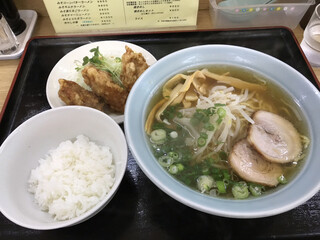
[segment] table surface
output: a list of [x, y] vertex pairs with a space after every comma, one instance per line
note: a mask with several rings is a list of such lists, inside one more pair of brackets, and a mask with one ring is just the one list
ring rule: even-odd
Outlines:
[[[244, 222], [244, 226], [237, 228], [241, 225], [239, 220], [233, 219], [223, 220], [217, 217], [205, 215], [191, 209], [186, 210], [193, 219], [197, 218], [203, 220], [195, 224], [195, 228], [201, 229], [203, 224], [208, 225], [211, 221], [207, 220], [214, 218], [217, 224], [212, 230], [208, 229], [209, 237], [211, 232], [219, 232], [227, 235], [222, 239], [230, 239], [231, 235], [236, 236], [242, 232], [253, 231], [258, 234], [259, 230], [254, 229], [255, 226], [263, 226], [268, 225], [265, 231], [260, 232], [261, 236], [266, 235], [268, 229], [272, 230], [276, 229], [276, 233], [282, 234], [283, 239], [287, 239], [282, 231], [290, 226], [297, 226], [296, 233], [300, 232], [310, 223], [306, 222], [301, 223], [295, 222], [303, 216], [305, 210], [309, 208], [318, 208], [317, 206], [313, 206], [314, 202], [310, 202], [298, 211], [294, 212], [295, 216], [293, 219], [288, 215], [282, 215], [283, 219], [290, 218], [290, 223], [286, 221], [281, 221], [281, 225], [277, 227], [273, 226], [270, 219], [257, 219], [254, 227], [249, 220]], [[0, 110], [2, 109], [13, 81], [21, 59], [15, 60], [6, 60], [0, 61]], [[164, 194], [155, 188], [152, 188], [151, 181], [146, 181], [145, 177], [138, 168], [131, 155], [129, 159], [130, 169], [134, 169], [135, 173], [143, 184], [138, 190], [147, 189], [152, 189], [148, 191], [149, 196], [156, 196], [155, 192], [161, 196], [161, 200], [165, 200], [166, 206], [173, 206], [172, 220], [178, 220], [182, 221], [181, 217], [186, 212], [177, 212], [181, 208], [174, 208], [179, 204], [170, 198], [166, 198]], [[26, 230], [22, 233], [26, 236], [28, 236], [32, 239], [55, 239], [64, 236], [72, 236], [74, 230], [78, 231], [77, 236], [87, 236], [83, 233], [88, 230], [81, 225], [71, 229], [63, 229], [59, 231], [45, 233], [40, 231], [38, 232]], [[180, 28], [161, 29], [161, 31], [200, 30], [209, 30], [213, 29], [210, 17], [208, 11], [200, 9], [198, 17], [198, 23], [196, 27]], [[48, 17], [39, 17], [34, 31], [33, 36], [55, 36], [56, 34]], [[16, 226], [5, 223], [3, 224], [12, 226], [7, 229], [3, 236], [11, 236], [13, 240], [18, 232]], [[299, 25], [293, 32], [298, 42], [302, 42], [303, 30]], [[130, 187], [130, 175], [123, 180], [128, 184], [124, 184], [125, 187], [119, 193], [119, 200], [123, 194], [127, 194], [128, 186]], [[150, 223], [145, 222], [145, 226], [141, 226], [138, 230], [143, 230], [147, 240], [150, 235]], [[120, 216], [128, 217], [125, 212], [118, 209], [119, 218], [113, 213], [114, 221], [120, 225]], [[111, 202], [110, 209], [104, 213], [100, 214], [100, 218], [104, 218], [106, 213], [108, 214], [117, 208], [116, 204]], [[90, 221], [87, 226], [105, 230], [105, 225], [94, 226], [95, 221]], [[317, 78], [320, 79], [320, 68], [312, 68]], [[159, 219], [163, 214], [156, 210], [152, 215]], [[229, 233], [224, 224], [233, 226], [233, 230]], [[185, 229], [185, 236], [192, 233], [192, 229]], [[168, 231], [176, 231], [177, 225], [173, 225]], [[146, 206], [145, 200], [147, 199], [143, 199], [138, 203]], [[150, 29], [149, 32], [159, 31], [158, 29]], [[318, 215], [310, 220], [318, 220]], [[128, 235], [124, 235], [122, 239], [127, 239]], [[308, 212], [308, 216], [312, 216], [312, 212]], [[137, 219], [128, 219], [129, 222]], [[120, 34], [125, 32], [116, 32]], [[316, 239], [311, 236], [310, 239]], [[105, 32], [107, 34], [112, 32]], [[136, 237], [130, 236], [134, 239]], [[164, 219], [160, 219], [158, 222]]]
[[[14, 60], [4, 60], [0, 61], [0, 107], [1, 111], [2, 111], [10, 88], [12, 84], [20, 59], [16, 59]], [[170, 28], [161, 29], [161, 31], [169, 31], [192, 30], [201, 30], [205, 29], [207, 30], [214, 29], [209, 13], [208, 9], [199, 10], [198, 17], [197, 26], [192, 27]], [[49, 17], [43, 16], [39, 16], [36, 23], [34, 31], [32, 35], [33, 37], [38, 36], [53, 36], [57, 35], [54, 30]], [[299, 26], [292, 30], [299, 43], [302, 41], [303, 35], [303, 29]], [[320, 79], [320, 68], [313, 68], [313, 70], [318, 79]], [[142, 31], [149, 32], [160, 31], [159, 29], [150, 29]], [[123, 31], [113, 32], [105, 32], [106, 34], [111, 33], [118, 33], [120, 34], [125, 32]], [[135, 33], [135, 30], [130, 31]]]
[[[111, 234], [116, 239], [193, 239], [195, 235], [200, 239], [210, 239], [213, 235], [216, 240], [237, 239], [252, 239], [253, 235], [257, 240], [278, 239], [320, 239], [320, 193], [305, 203], [291, 211], [272, 217], [257, 219], [244, 219], [224, 218], [204, 213], [188, 207], [173, 199], [154, 185], [142, 171], [129, 151], [127, 168], [122, 184], [114, 198], [99, 214], [84, 223], [69, 228], [52, 231], [39, 231], [25, 229], [11, 222], [0, 213], [0, 239], [35, 239], [40, 240], [61, 239], [88, 239], [88, 235], [94, 239], [104, 239], [104, 236]], [[228, 44], [246, 47], [266, 53], [279, 59], [298, 70], [314, 84], [314, 78], [303, 57], [290, 31], [283, 28], [271, 28], [273, 29], [220, 31], [204, 31], [155, 33], [151, 34], [127, 34], [83, 36], [58, 38], [52, 37], [36, 38], [30, 43], [21, 65], [4, 114], [0, 126], [0, 144], [10, 132], [27, 119], [50, 108], [46, 98], [45, 90], [46, 80], [51, 70], [58, 60], [71, 50], [84, 44], [104, 40], [112, 40], [129, 41], [146, 49], [159, 59], [173, 51], [183, 48], [203, 44]], [[94, 226], [95, 232], [87, 231]]]

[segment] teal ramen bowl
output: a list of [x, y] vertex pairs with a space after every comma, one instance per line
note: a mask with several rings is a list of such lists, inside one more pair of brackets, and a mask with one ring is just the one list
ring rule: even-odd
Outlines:
[[[124, 126], [128, 144], [137, 163], [149, 179], [164, 192], [181, 203], [203, 212], [219, 216], [238, 218], [255, 218], [271, 216], [288, 211], [304, 203], [316, 194], [320, 188], [320, 176], [318, 172], [320, 168], [320, 147], [320, 129], [318, 124], [320, 117], [320, 111], [315, 110], [320, 104], [320, 93], [304, 76], [294, 69], [281, 61], [266, 54], [246, 48], [226, 45], [202, 45], [177, 51], [164, 57], [148, 69], [144, 73], [135, 84], [130, 93], [126, 104]], [[150, 109], [150, 101], [168, 79], [177, 74], [192, 69], [214, 64], [236, 66], [251, 70], [265, 77], [276, 84], [290, 95], [298, 106], [304, 116], [309, 134], [310, 142], [309, 150], [304, 163], [299, 171], [291, 181], [272, 192], [259, 197], [240, 200], [219, 198], [206, 195], [191, 189], [175, 179], [161, 167], [154, 156], [147, 140], [147, 136], [144, 130], [144, 125]]]

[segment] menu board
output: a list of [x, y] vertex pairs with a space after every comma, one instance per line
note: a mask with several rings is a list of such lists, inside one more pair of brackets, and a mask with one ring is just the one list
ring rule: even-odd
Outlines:
[[192, 26], [196, 25], [199, 2], [199, 0], [44, 0], [45, 5], [55, 30], [58, 33], [95, 31], [112, 29], [116, 30], [127, 29], [134, 29], [157, 28], [183, 26]]

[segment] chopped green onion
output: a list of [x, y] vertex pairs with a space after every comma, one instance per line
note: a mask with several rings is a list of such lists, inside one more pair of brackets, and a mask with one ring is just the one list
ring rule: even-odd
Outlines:
[[173, 105], [175, 106], [170, 106], [165, 109], [163, 113], [163, 118], [166, 119], [171, 120], [176, 116], [177, 112], [176, 112], [178, 105]]
[[231, 176], [229, 172], [227, 171], [229, 170], [224, 169], [223, 171], [222, 169], [223, 176], [225, 180], [230, 180], [231, 178]]
[[207, 122], [206, 124], [205, 122], [204, 128], [209, 131], [213, 131], [215, 129], [214, 125], [209, 122]]
[[174, 160], [178, 160], [180, 156], [178, 152], [174, 152], [172, 151], [168, 153], [168, 156], [172, 158]]
[[212, 116], [214, 113], [215, 115], [215, 112], [216, 108], [214, 107], [210, 107], [205, 110], [205, 111], [207, 115]]
[[159, 164], [164, 167], [170, 167], [173, 163], [174, 162], [172, 158], [171, 157], [167, 155], [165, 155], [161, 156], [158, 160]]
[[221, 179], [221, 175], [220, 177], [221, 173], [221, 170], [217, 168], [215, 168], [215, 167], [211, 169], [211, 171], [213, 175], [214, 179], [219, 180]]
[[156, 122], [152, 125], [152, 129], [154, 130], [161, 129], [165, 129], [165, 124], [163, 123]]
[[202, 147], [206, 145], [206, 139], [202, 137], [199, 137], [197, 141], [197, 145], [200, 147]]
[[195, 112], [190, 120], [191, 124], [196, 126], [197, 125], [201, 122], [203, 117], [204, 117], [204, 114], [199, 111], [201, 109], [197, 109], [197, 111]]
[[177, 165], [174, 164], [170, 166], [168, 170], [169, 172], [169, 173], [173, 174], [177, 174], [179, 171], [179, 169]]
[[247, 182], [239, 182], [235, 184], [232, 188], [232, 192], [233, 196], [237, 199], [244, 199], [248, 197], [249, 196], [249, 192], [248, 187], [246, 183]]
[[159, 144], [163, 144], [165, 142], [166, 138], [166, 131], [162, 129], [156, 129], [151, 132], [151, 141], [154, 143]]
[[207, 192], [212, 188], [214, 183], [214, 179], [210, 176], [206, 175], [202, 175], [197, 178], [197, 184], [198, 188], [201, 192], [202, 193]]
[[226, 104], [216, 103], [214, 105], [215, 107], [219, 107], [226, 106]]
[[201, 137], [205, 139], [209, 138], [208, 137], [208, 134], [204, 132], [202, 132], [200, 133], [200, 137]]
[[278, 182], [281, 184], [286, 184], [287, 182], [287, 180], [284, 175], [282, 175], [278, 177]]
[[262, 192], [263, 187], [261, 185], [253, 183], [250, 183], [249, 185], [249, 189], [252, 195], [255, 196], [259, 196], [263, 193]]
[[223, 179], [223, 181], [226, 187], [231, 183], [231, 180], [229, 179]]
[[184, 169], [184, 165], [180, 163], [177, 163], [176, 166], [177, 166], [179, 171], [183, 171]]
[[226, 187], [224, 182], [222, 181], [216, 181], [216, 183], [218, 190], [219, 193], [226, 193]]
[[218, 107], [217, 113], [219, 117], [220, 118], [224, 118], [226, 115], [226, 110], [225, 109], [220, 107], [219, 109]]
[[218, 118], [216, 121], [217, 124], [220, 125], [222, 123], [223, 119], [224, 118]]
[[210, 119], [210, 117], [206, 115], [203, 115], [202, 119], [201, 119], [203, 123], [208, 123]]

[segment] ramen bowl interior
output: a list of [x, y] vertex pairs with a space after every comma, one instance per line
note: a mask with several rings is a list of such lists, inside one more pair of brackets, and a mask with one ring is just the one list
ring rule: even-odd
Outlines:
[[[226, 45], [204, 45], [184, 49], [173, 53], [161, 59], [143, 74], [133, 88], [128, 99], [125, 112], [125, 132], [129, 146], [139, 166], [154, 184], [174, 199], [188, 206], [203, 212], [215, 215], [236, 218], [255, 218], [276, 215], [290, 210], [302, 204], [319, 191], [320, 185], [320, 177], [316, 170], [320, 168], [320, 162], [316, 160], [320, 153], [320, 149], [316, 147], [320, 142], [320, 130], [317, 123], [320, 116], [320, 111], [314, 111], [313, 106], [320, 103], [319, 91], [301, 74], [286, 64], [266, 54], [246, 48]], [[151, 108], [151, 102], [163, 86], [165, 82], [177, 74], [203, 68], [208, 66], [225, 66], [234, 67], [253, 72], [269, 81], [275, 86], [285, 92], [300, 113], [310, 142], [307, 153], [297, 173], [286, 183], [265, 194], [258, 197], [250, 197], [246, 199], [231, 199], [211, 196], [190, 188], [173, 177], [160, 165], [154, 156], [148, 141], [149, 136], [145, 133], [145, 123]]]
[[[0, 149], [0, 188], [1, 192], [0, 205], [0, 209], [3, 215], [13, 222], [26, 228], [42, 230], [62, 228], [80, 223], [90, 218], [103, 209], [114, 196], [121, 182], [125, 172], [127, 160], [127, 146], [123, 132], [117, 123], [107, 115], [97, 110], [88, 107], [69, 106], [47, 110], [40, 113], [29, 119], [15, 129], [3, 143]], [[69, 140], [73, 140], [80, 134], [84, 135], [99, 146], [109, 146], [113, 156], [113, 160], [115, 167], [115, 179], [112, 187], [102, 200], [86, 212], [79, 216], [66, 220], [59, 221], [54, 219], [52, 215], [45, 211], [41, 211], [39, 206], [35, 202], [35, 198], [33, 194], [28, 191], [28, 179], [30, 178], [31, 170], [36, 168], [39, 164], [40, 158], [44, 159], [49, 150], [56, 149], [60, 143]]]

